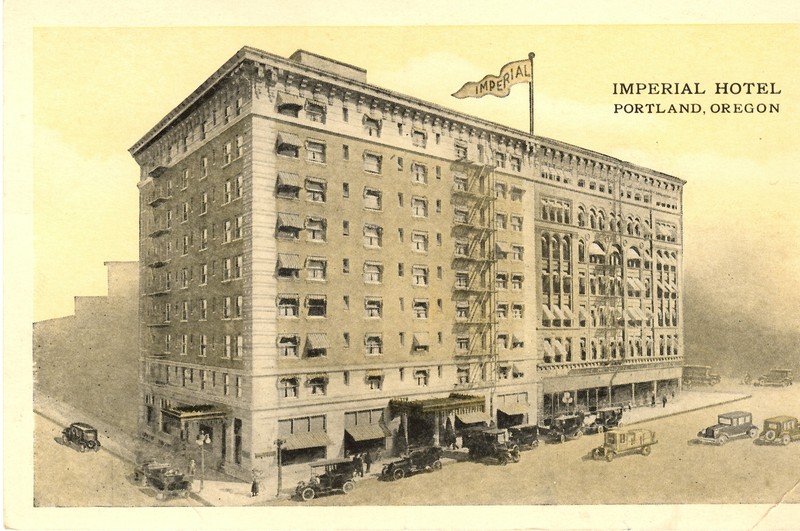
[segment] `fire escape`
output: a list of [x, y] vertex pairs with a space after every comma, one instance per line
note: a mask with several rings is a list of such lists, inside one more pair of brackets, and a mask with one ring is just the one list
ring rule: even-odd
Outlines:
[[473, 163], [467, 160], [461, 160], [453, 164], [453, 168], [457, 175], [453, 192], [454, 217], [452, 231], [456, 243], [452, 266], [457, 276], [454, 292], [457, 308], [455, 327], [457, 342], [455, 356], [469, 374], [458, 383], [460, 389], [473, 389], [480, 382], [487, 382], [490, 389], [490, 416], [494, 415], [494, 398], [497, 376], [497, 361], [496, 278], [497, 266], [495, 232], [495, 179], [494, 166]]

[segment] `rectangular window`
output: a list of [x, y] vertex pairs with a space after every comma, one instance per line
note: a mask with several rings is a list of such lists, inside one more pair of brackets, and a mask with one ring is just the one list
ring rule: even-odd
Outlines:
[[[206, 357], [208, 348], [208, 342], [207, 335], [203, 334], [200, 337], [199, 352], [199, 356]], [[203, 383], [204, 377], [204, 371], [201, 371], [201, 383]]]
[[182, 222], [187, 222], [189, 217], [190, 207], [189, 203], [185, 201], [182, 205]]
[[243, 190], [243, 175], [238, 175], [234, 181], [234, 199], [242, 198]]
[[469, 302], [456, 302], [456, 319], [467, 319], [469, 315]]
[[499, 168], [505, 168], [506, 166], [506, 155], [500, 152], [496, 152], [495, 155], [495, 166]]
[[222, 318], [225, 319], [229, 319], [231, 316], [231, 297], [227, 296], [223, 298], [223, 303]]
[[223, 165], [229, 164], [232, 160], [232, 142], [228, 142], [223, 145]]
[[[208, 211], [208, 194], [205, 192], [201, 194], [200, 199], [200, 215], [206, 214]], [[168, 216], [169, 219], [172, 216]]]
[[383, 376], [373, 376], [371, 375], [366, 377], [366, 382], [370, 390], [382, 390]]
[[462, 160], [467, 158], [468, 154], [467, 145], [463, 143], [457, 141], [455, 145], [455, 153], [456, 159]]
[[299, 299], [297, 295], [281, 295], [278, 299], [278, 314], [282, 317], [297, 317], [299, 312]]
[[343, 258], [342, 263], [342, 273], [345, 274], [349, 274], [350, 270], [350, 260], [347, 258]]
[[204, 178], [208, 177], [208, 170], [209, 166], [207, 157], [202, 157], [201, 162], [201, 179]]
[[512, 245], [512, 259], [522, 261], [524, 258], [524, 248], [521, 246]]
[[496, 213], [495, 217], [495, 221], [496, 229], [501, 230], [507, 229], [506, 228], [507, 222], [507, 218], [506, 214], [502, 213]]
[[427, 143], [427, 135], [424, 131], [416, 130], [412, 130], [412, 144], [417, 147], [425, 148]]
[[232, 197], [233, 186], [232, 182], [229, 180], [225, 182], [223, 188], [223, 204], [230, 202], [232, 200], [233, 196]]
[[382, 318], [382, 300], [375, 298], [365, 298], [365, 318]]
[[342, 148], [342, 157], [344, 161], [349, 160], [349, 146], [347, 145], [343, 145]]
[[416, 231], [411, 234], [412, 247], [414, 251], [419, 252], [428, 252], [428, 234], [423, 232], [416, 232]]
[[201, 299], [200, 302], [200, 320], [207, 320], [208, 303], [206, 299]]
[[506, 319], [508, 316], [508, 304], [504, 303], [498, 303], [497, 306], [497, 318], [500, 319]]
[[223, 238], [222, 243], [229, 243], [232, 238], [232, 224], [230, 220], [225, 220], [223, 223]]
[[365, 246], [370, 247], [377, 248], [382, 246], [382, 237], [383, 231], [381, 227], [376, 225], [366, 224], [363, 229], [364, 243]]
[[308, 296], [306, 300], [306, 304], [309, 317], [326, 317], [326, 298], [323, 296], [316, 296]]
[[415, 286], [428, 286], [428, 276], [429, 272], [427, 267], [421, 266], [412, 266], [412, 272], [413, 282]]
[[412, 163], [411, 170], [413, 182], [420, 184], [427, 184], [427, 168], [425, 165], [417, 163]]
[[324, 242], [326, 239], [326, 220], [319, 218], [307, 218], [306, 223], [306, 231], [309, 241], [313, 241]]
[[498, 199], [505, 199], [507, 195], [507, 188], [505, 184], [503, 183], [497, 182], [495, 185], [495, 198]]
[[349, 221], [346, 221], [346, 220], [342, 222], [342, 232], [343, 236], [349, 236]]
[[511, 288], [514, 290], [521, 290], [523, 286], [523, 275], [519, 274], [513, 274], [511, 277]]
[[236, 137], [236, 158], [243, 156], [244, 152], [244, 139], [242, 135], [240, 135]]
[[456, 272], [455, 277], [455, 287], [458, 289], [467, 289], [469, 286], [469, 278], [468, 273], [464, 272]]
[[233, 317], [236, 318], [242, 318], [243, 314], [243, 296], [237, 296], [235, 300], [234, 313]]
[[234, 267], [233, 272], [233, 279], [239, 279], [242, 277], [243, 267], [243, 255], [238, 255], [234, 258], [233, 263]]
[[326, 184], [324, 181], [313, 179], [306, 179], [305, 183], [306, 195], [306, 200], [313, 202], [326, 202]]
[[381, 120], [376, 118], [365, 115], [363, 119], [364, 128], [364, 132], [369, 136], [374, 137], [380, 137], [381, 127]]
[[344, 295], [343, 298], [343, 309], [345, 310], [349, 310], [350, 308], [350, 299], [348, 295]]
[[349, 120], [349, 110], [347, 107], [343, 107], [342, 110], [342, 119], [344, 122], [348, 122]]
[[363, 169], [368, 172], [372, 173], [381, 174], [382, 157], [379, 155], [368, 153], [364, 153], [363, 158], [364, 164]]
[[470, 341], [468, 336], [458, 336], [456, 339], [456, 347], [458, 351], [464, 352], [468, 351], [470, 347]]
[[511, 226], [512, 230], [517, 232], [521, 232], [523, 228], [523, 218], [520, 216], [512, 215], [511, 218]]
[[503, 272], [498, 272], [496, 275], [495, 287], [498, 289], [507, 289], [508, 285], [508, 274]]
[[299, 382], [299, 378], [281, 378], [281, 396], [284, 398], [298, 398]]
[[233, 344], [231, 335], [224, 335], [224, 358], [231, 358], [232, 354]]
[[522, 201], [522, 197], [524, 192], [523, 190], [515, 187], [512, 187], [510, 197], [512, 201], [518, 202]]
[[382, 207], [382, 195], [380, 190], [365, 188], [364, 193], [364, 204], [365, 208], [369, 209], [380, 210]]
[[508, 335], [506, 334], [498, 334], [497, 337], [497, 347], [500, 349], [507, 349], [508, 347]]
[[343, 198], [349, 198], [350, 193], [349, 188], [349, 183], [342, 183], [342, 194]]
[[320, 142], [308, 141], [306, 144], [307, 156], [307, 160], [310, 161], [320, 163], [326, 163], [326, 148], [325, 144]]
[[412, 310], [415, 318], [420, 319], [427, 319], [429, 311], [429, 304], [428, 300], [418, 299], [414, 300]]
[[306, 268], [308, 272], [308, 279], [317, 280], [326, 280], [326, 270], [327, 264], [326, 260], [322, 259], [314, 258], [309, 258], [306, 263]]
[[518, 172], [522, 171], [521, 170], [521, 158], [515, 156], [511, 156], [510, 159], [510, 165], [512, 170]]
[[428, 204], [427, 199], [418, 197], [414, 197], [411, 202], [412, 206], [412, 214], [417, 217], [427, 217], [428, 213]]
[[382, 337], [379, 335], [365, 335], [365, 354], [370, 355], [382, 355]]
[[233, 239], [242, 239], [243, 220], [243, 216], [239, 215], [234, 220]]
[[300, 178], [297, 174], [286, 172], [279, 172], [276, 187], [276, 196], [285, 199], [299, 199], [299, 194], [301, 186]]
[[348, 332], [344, 332], [343, 335], [343, 340], [344, 348], [349, 348], [350, 346], [350, 335]]
[[418, 370], [414, 372], [414, 377], [418, 386], [427, 386], [429, 382], [429, 370]]
[[375, 263], [365, 263], [363, 273], [363, 279], [365, 283], [382, 283], [382, 272], [383, 270], [382, 265]]
[[326, 122], [326, 106], [319, 102], [311, 101], [307, 101], [305, 105], [306, 116], [311, 122], [324, 123]]
[[524, 306], [521, 304], [515, 304], [513, 305], [512, 306], [512, 317], [516, 319], [520, 319], [523, 318], [524, 310]]

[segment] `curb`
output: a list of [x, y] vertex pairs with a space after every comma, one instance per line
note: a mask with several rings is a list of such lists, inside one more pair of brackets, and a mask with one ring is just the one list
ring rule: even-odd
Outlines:
[[[101, 450], [105, 451], [117, 457], [122, 460], [131, 464], [135, 464], [133, 460], [129, 457], [124, 456], [118, 449], [112, 449], [107, 443], [106, 445], [101, 445], [100, 451]], [[58, 419], [53, 416], [42, 411], [38, 409], [34, 409], [34, 412], [42, 417], [55, 423], [60, 426], [63, 425], [63, 421]]]
[[625, 423], [625, 425], [629, 426], [660, 419], [705, 409], [721, 405], [735, 402], [752, 398], [752, 395], [746, 395], [740, 397], [734, 398], [717, 403], [694, 407], [692, 408], [670, 413], [656, 416], [646, 419]]

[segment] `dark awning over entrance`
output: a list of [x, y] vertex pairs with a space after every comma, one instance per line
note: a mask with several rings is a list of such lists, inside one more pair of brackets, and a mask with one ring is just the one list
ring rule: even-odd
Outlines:
[[458, 413], [456, 416], [458, 420], [464, 424], [470, 424], [485, 423], [491, 421], [488, 415], [481, 411], [480, 412]]
[[465, 395], [454, 393], [444, 398], [435, 398], [420, 400], [396, 399], [390, 400], [390, 407], [394, 412], [421, 415], [439, 413], [457, 413], [482, 412], [484, 408], [485, 400], [482, 396]]
[[379, 439], [383, 439], [389, 435], [388, 430], [379, 423], [372, 424], [368, 424], [346, 427], [345, 430], [356, 442]]
[[529, 405], [521, 403], [512, 403], [508, 404], [503, 404], [497, 406], [498, 411], [502, 411], [505, 415], [522, 415], [528, 413]]
[[225, 418], [227, 413], [224, 409], [216, 405], [206, 404], [204, 405], [174, 406], [161, 409], [163, 414], [177, 419], [181, 421], [219, 420]]
[[290, 435], [286, 437], [285, 441], [282, 447], [285, 450], [292, 450], [325, 446], [332, 445], [331, 441], [325, 432], [304, 432]]

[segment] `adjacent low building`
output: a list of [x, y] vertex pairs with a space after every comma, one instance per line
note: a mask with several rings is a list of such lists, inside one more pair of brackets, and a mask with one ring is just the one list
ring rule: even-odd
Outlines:
[[678, 383], [682, 361], [681, 232], [683, 180], [548, 138], [538, 137], [368, 84], [365, 70], [300, 50], [286, 59], [245, 46], [129, 150], [140, 166], [140, 435], [165, 446], [192, 450], [201, 432], [211, 459], [229, 473], [241, 476], [276, 466], [279, 448], [284, 465], [379, 448], [388, 453], [415, 443], [446, 443], [464, 427], [490, 422], [502, 426], [546, 421], [565, 410], [633, 402]]

